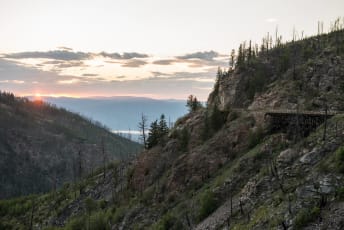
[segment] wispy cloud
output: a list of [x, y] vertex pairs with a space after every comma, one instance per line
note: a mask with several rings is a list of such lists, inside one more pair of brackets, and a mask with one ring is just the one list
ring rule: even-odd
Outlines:
[[152, 64], [159, 65], [170, 65], [178, 61], [174, 59], [164, 59], [162, 60], [157, 60], [153, 62], [152, 63]]
[[146, 54], [136, 53], [137, 52], [126, 53], [126, 52], [122, 54], [118, 53], [114, 53], [100, 52], [99, 55], [110, 58], [115, 59], [120, 59], [124, 60], [136, 58], [147, 58], [150, 56]]
[[19, 84], [23, 84], [26, 82], [22, 80], [0, 80], [0, 83], [8, 83]]
[[97, 74], [89, 73], [86, 73], [82, 74], [82, 76], [89, 77], [94, 77], [99, 75]]
[[59, 47], [60, 50], [43, 52], [39, 51], [3, 54], [0, 58], [0, 80], [3, 89], [24, 94], [33, 94], [37, 92], [47, 94], [84, 96], [89, 95], [107, 96], [124, 94], [143, 95], [151, 94], [159, 97], [182, 98], [189, 94], [195, 94], [200, 98], [206, 99], [208, 93], [206, 89], [211, 89], [215, 78], [217, 66], [227, 66], [227, 57], [214, 51], [203, 51], [172, 57], [156, 57], [136, 52], [126, 53], [98, 53], [76, 52], [67, 47]]
[[17, 59], [40, 58], [45, 59], [66, 60], [64, 61], [79, 60], [83, 60], [88, 59], [93, 55], [89, 53], [79, 52], [73, 52], [66, 50], [52, 50], [54, 51], [39, 52], [41, 51], [27, 52], [23, 52], [8, 54], [4, 55], [5, 58], [16, 59]]
[[102, 52], [98, 53], [82, 52], [74, 52], [71, 48], [65, 47], [60, 47], [59, 46], [60, 50], [54, 50], [42, 52], [40, 51], [22, 52], [6, 54], [4, 56], [5, 58], [14, 59], [24, 59], [33, 58], [31, 59], [40, 58], [44, 59], [63, 60], [67, 61], [78, 60], [84, 60], [92, 58], [96, 56], [100, 56], [109, 58], [114, 59], [123, 60], [127, 60], [135, 58], [148, 58], [149, 56], [148, 54], [144, 54], [135, 52], [124, 52], [123, 54], [117, 53], [112, 53]]
[[187, 54], [182, 56], [178, 56], [175, 58], [180, 59], [199, 59], [208, 61], [212, 61], [214, 58], [219, 56], [219, 54], [217, 52], [213, 51], [205, 51], [203, 52], [198, 52]]
[[134, 59], [135, 60], [130, 60], [126, 62], [123, 65], [122, 63], [122, 67], [129, 67], [136, 68], [141, 66], [147, 64], [147, 62], [142, 60], [138, 60]]
[[80, 79], [72, 78], [73, 79], [65, 80], [60, 80], [56, 82], [59, 84], [73, 84], [81, 82], [81, 80]]

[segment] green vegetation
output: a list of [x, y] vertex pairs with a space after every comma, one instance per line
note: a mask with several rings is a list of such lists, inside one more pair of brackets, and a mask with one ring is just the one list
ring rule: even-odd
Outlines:
[[153, 228], [153, 229], [158, 230], [181, 230], [185, 228], [183, 226], [179, 219], [172, 214], [170, 213], [166, 213], [161, 219]]
[[249, 148], [253, 148], [254, 147], [261, 142], [263, 137], [264, 137], [264, 133], [262, 128], [263, 127], [259, 126], [254, 130], [250, 130], [248, 138], [248, 144]]
[[336, 190], [336, 195], [337, 199], [342, 200], [340, 201], [344, 201], [344, 187], [341, 187]]
[[194, 112], [201, 108], [202, 108], [202, 104], [198, 101], [197, 97], [196, 97], [192, 95], [190, 95], [187, 100], [186, 106], [188, 107], [189, 111], [190, 112]]
[[199, 220], [202, 220], [208, 216], [217, 209], [217, 208], [219, 204], [218, 200], [217, 200], [213, 191], [208, 190], [206, 191], [205, 191], [201, 197], [200, 203], [200, 207], [198, 215]]
[[156, 119], [153, 123], [152, 121], [149, 131], [149, 134], [147, 140], [147, 148], [149, 149], [155, 146], [160, 143], [161, 144], [168, 133], [169, 131], [169, 129], [166, 122], [164, 114], [162, 114], [159, 121], [157, 120]]
[[310, 209], [308, 208], [304, 208], [299, 211], [296, 216], [295, 221], [295, 225], [296, 229], [301, 229], [309, 223], [315, 220], [319, 217], [320, 213], [320, 208], [318, 207], [314, 207]]
[[0, 92], [0, 122], [1, 126], [0, 133], [0, 173], [3, 177], [0, 187], [0, 199], [34, 193], [47, 192], [59, 188], [66, 182], [80, 179], [102, 164], [101, 152], [99, 146], [103, 137], [105, 147], [107, 160], [111, 160], [130, 157], [142, 148], [139, 144], [111, 133], [108, 129], [97, 122], [92, 121], [81, 116], [41, 101], [30, 101], [26, 98], [16, 97], [11, 93]]
[[342, 147], [338, 149], [336, 155], [337, 169], [340, 173], [344, 173], [344, 147]]

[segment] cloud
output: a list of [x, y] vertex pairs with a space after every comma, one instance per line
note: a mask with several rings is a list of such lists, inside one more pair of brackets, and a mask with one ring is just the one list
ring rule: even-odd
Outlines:
[[150, 57], [146, 54], [144, 54], [133, 52], [128, 53], [124, 52], [123, 54], [117, 53], [112, 53], [102, 52], [98, 54], [101, 56], [106, 57], [114, 59], [118, 59], [125, 60], [136, 58], [145, 58]]
[[123, 67], [129, 67], [136, 68], [141, 66], [147, 64], [147, 62], [140, 60], [133, 59], [135, 60], [130, 60], [121, 65]]
[[206, 51], [202, 52], [198, 52], [187, 54], [182, 56], [178, 56], [175, 58], [184, 60], [193, 59], [198, 59], [202, 60], [211, 61], [215, 58], [219, 56], [219, 54], [217, 52], [213, 51]]
[[78, 67], [84, 67], [88, 65], [86, 65], [81, 61], [70, 61], [68, 62], [64, 62], [54, 66], [56, 67], [54, 68], [59, 68], [59, 69], [63, 68]]
[[73, 79], [64, 80], [60, 80], [56, 82], [59, 84], [75, 84], [81, 82], [81, 80], [76, 78], [72, 78]]
[[159, 65], [170, 65], [176, 62], [178, 62], [178, 60], [172, 59], [161, 59], [163, 60], [159, 60], [152, 62], [152, 64]]
[[0, 80], [0, 83], [7, 83], [20, 84], [24, 84], [25, 82], [21, 80]]
[[72, 51], [73, 49], [68, 47], [62, 46], [57, 47], [58, 49], [63, 50]]
[[153, 71], [150, 73], [154, 76], [152, 77], [165, 76], [170, 76], [171, 74], [170, 73], [166, 73], [157, 71]]
[[55, 50], [43, 52], [39, 51], [22, 52], [6, 54], [3, 55], [4, 58], [15, 59], [39, 58], [68, 61], [79, 60], [85, 60], [90, 59], [95, 56], [107, 57], [112, 59], [127, 60], [135, 58], [148, 58], [150, 55], [134, 52], [124, 52], [123, 54], [117, 53], [109, 53], [105, 52], [97, 53], [75, 52], [73, 52], [71, 48], [65, 47], [57, 47], [61, 50]]
[[[4, 59], [0, 59], [0, 69], [4, 69], [3, 70], [0, 75], [0, 81], [7, 80], [7, 84], [17, 84], [24, 80], [25, 84], [20, 84], [24, 87], [27, 87], [28, 84], [33, 82], [42, 84], [52, 84], [60, 80], [67, 80], [76, 77], [68, 76], [64, 75], [64, 76], [59, 75], [55, 72], [51, 71], [45, 71], [32, 67], [21, 65], [13, 61], [8, 60]], [[18, 86], [13, 85], [14, 89]]]
[[98, 76], [98, 74], [86, 73], [84, 74], [82, 74], [82, 76], [89, 77], [93, 77]]
[[77, 60], [83, 60], [88, 59], [92, 57], [92, 53], [77, 52], [73, 52], [66, 50], [52, 50], [54, 51], [41, 52], [37, 51], [31, 52], [23, 52], [7, 54], [4, 55], [5, 58], [16, 59], [37, 58], [51, 59], [68, 61]]
[[211, 69], [205, 72], [193, 72], [195, 73], [187, 72], [181, 72], [169, 73], [155, 72], [151, 72], [153, 76], [148, 79], [150, 80], [163, 79], [167, 80], [184, 81], [206, 82], [210, 82], [212, 83], [214, 82], [214, 78], [216, 71], [215, 69]]

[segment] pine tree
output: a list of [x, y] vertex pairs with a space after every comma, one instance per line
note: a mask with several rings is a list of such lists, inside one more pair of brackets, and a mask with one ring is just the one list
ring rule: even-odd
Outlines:
[[252, 43], [250, 39], [249, 43], [249, 47], [247, 53], [247, 60], [248, 64], [250, 64], [252, 57]]
[[167, 134], [168, 134], [169, 129], [167, 125], [167, 123], [165, 119], [165, 115], [163, 113], [160, 117], [159, 126], [159, 137], [161, 138]]
[[201, 104], [194, 95], [189, 95], [189, 97], [188, 97], [186, 106], [189, 108], [189, 112], [194, 112], [203, 106]]
[[235, 63], [235, 49], [232, 49], [230, 56], [229, 65], [230, 68], [233, 69], [234, 69]]
[[238, 51], [237, 61], [237, 65], [240, 69], [241, 68], [244, 66], [245, 57], [244, 56], [243, 44], [240, 44]]
[[159, 140], [160, 132], [159, 127], [158, 120], [154, 120], [156, 121], [152, 122], [150, 128], [147, 140], [147, 148], [149, 149], [153, 147], [158, 144]]

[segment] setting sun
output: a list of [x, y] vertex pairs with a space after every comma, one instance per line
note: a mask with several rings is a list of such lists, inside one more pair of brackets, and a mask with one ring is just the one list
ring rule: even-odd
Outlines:
[[35, 100], [41, 100], [41, 94], [39, 93], [35, 93]]

